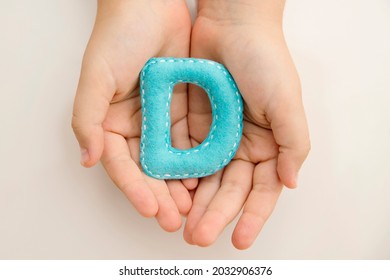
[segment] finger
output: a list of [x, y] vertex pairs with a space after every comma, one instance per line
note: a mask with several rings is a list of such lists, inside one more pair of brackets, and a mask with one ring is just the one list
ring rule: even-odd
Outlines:
[[176, 180], [168, 180], [167, 183], [168, 188], [171, 196], [175, 203], [181, 215], [187, 215], [191, 208], [192, 204], [192, 200], [188, 190], [186, 188], [180, 181]]
[[189, 179], [185, 179], [181, 180], [183, 184], [188, 190], [192, 190], [196, 188], [198, 186], [198, 182], [199, 182], [198, 178], [187, 178]]
[[[163, 229], [170, 232], [175, 231], [180, 228], [181, 224], [181, 219], [178, 207], [183, 207], [180, 209], [184, 209], [187, 207], [188, 199], [183, 193], [179, 193], [180, 197], [176, 192], [172, 198], [168, 189], [166, 181], [162, 180], [157, 180], [146, 175], [147, 174], [141, 173], [150, 190], [155, 198], [158, 205], [158, 211], [155, 216], [158, 222]], [[140, 148], [140, 142], [139, 138], [132, 138], [127, 141], [131, 152], [131, 157], [137, 166], [140, 171], [141, 169], [139, 160]], [[184, 186], [179, 181], [175, 181], [180, 185], [181, 189], [188, 193]], [[175, 202], [175, 198], [181, 201], [178, 206]], [[172, 187], [180, 187], [174, 184]]]
[[298, 97], [294, 100], [290, 97], [289, 99], [286, 97], [273, 108], [267, 114], [270, 120], [272, 130], [276, 141], [279, 146], [279, 152], [277, 170], [282, 183], [288, 187], [292, 188], [297, 186], [298, 173], [310, 150], [310, 141], [307, 123], [301, 99]]
[[85, 62], [82, 68], [79, 82], [73, 108], [72, 126], [80, 147], [81, 155], [81, 164], [87, 167], [93, 166], [100, 158], [103, 150], [104, 142], [104, 135], [102, 125], [106, 115], [111, 99], [115, 92], [115, 86], [107, 73], [110, 73], [106, 66], [101, 60], [97, 59], [92, 61], [88, 59], [88, 54], [86, 54]]
[[208, 246], [215, 242], [215, 241], [224, 229], [238, 214], [242, 208], [250, 190], [252, 185], [252, 180], [254, 165], [249, 162], [241, 160], [233, 160], [225, 169], [220, 188], [208, 207], [206, 212], [196, 226], [193, 233], [192, 238], [194, 243], [200, 246]]
[[113, 181], [125, 195], [138, 211], [142, 215], [146, 217], [151, 217], [156, 215], [158, 211], [158, 203], [154, 195], [150, 190], [148, 183], [145, 181], [143, 176], [136, 163], [132, 160], [127, 142], [125, 140], [122, 136], [111, 132], [107, 132], [104, 134], [105, 148], [102, 157], [102, 164]]
[[241, 216], [234, 230], [232, 237], [232, 244], [238, 249], [246, 249], [251, 246], [261, 230], [264, 224], [272, 212], [279, 196], [282, 190], [283, 186], [278, 177], [276, 169], [277, 161], [275, 159], [260, 163], [254, 169], [253, 188], [250, 193], [247, 200]]
[[194, 244], [192, 237], [193, 232], [196, 226], [206, 211], [209, 204], [217, 192], [220, 186], [223, 170], [220, 171], [210, 176], [200, 179], [199, 185], [195, 191], [193, 198], [193, 204], [191, 209], [188, 215], [183, 233], [183, 237], [188, 244]]
[[[171, 114], [171, 138], [172, 146], [176, 148], [184, 150], [192, 147], [188, 129], [188, 108], [187, 85], [182, 83], [176, 85], [173, 92], [170, 110]], [[183, 184], [189, 189], [193, 189], [197, 186], [198, 182], [197, 178], [188, 179], [182, 180]]]
[[166, 182], [163, 180], [158, 180], [150, 177], [143, 173], [146, 182], [147, 182], [157, 201], [158, 205], [158, 211], [156, 215], [156, 218], [161, 228], [168, 232], [173, 232], [178, 230], [181, 226], [182, 222], [180, 213], [177, 206], [174, 201], [169, 192]]

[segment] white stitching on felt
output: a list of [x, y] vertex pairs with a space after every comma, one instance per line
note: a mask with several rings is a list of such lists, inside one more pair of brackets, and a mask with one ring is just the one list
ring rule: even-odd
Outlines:
[[[228, 158], [225, 158], [217, 167], [217, 168], [208, 172], [196, 173], [175, 174], [174, 177], [179, 177], [186, 178], [192, 176], [204, 176], [209, 175], [214, 173], [223, 166], [234, 153], [233, 152], [239, 141], [238, 137], [241, 127], [240, 122], [237, 126], [238, 130], [235, 135], [236, 139], [232, 149], [229, 153]], [[163, 59], [159, 59], [157, 60], [153, 60], [149, 62], [141, 73], [141, 77], [145, 76], [145, 71], [150, 64], [154, 64], [158, 62], [167, 62], [172, 63], [174, 62], [205, 63], [205, 61], [209, 64], [214, 65], [220, 70], [227, 76], [227, 72], [218, 64], [211, 61], [203, 60], [195, 60], [171, 59], [167, 60]], [[144, 168], [152, 175], [158, 178], [162, 177], [164, 178], [173, 176], [169, 173], [162, 175], [152, 172], [144, 163], [144, 149], [145, 145], [143, 142], [145, 137], [141, 137], [141, 161]], [[197, 81], [188, 81], [178, 80], [177, 83], [191, 83], [202, 86], [206, 90], [209, 96], [211, 95], [211, 100], [213, 104], [214, 101], [214, 96], [209, 93], [211, 92], [208, 88], [204, 87]], [[171, 85], [175, 83], [170, 81], [168, 97], [168, 101], [166, 104], [167, 109], [166, 113], [166, 117], [169, 118], [169, 113], [170, 107], [169, 105], [172, 93]], [[172, 154], [182, 155], [182, 154], [190, 156], [191, 152], [181, 153], [183, 152], [174, 152], [169, 149], [168, 140], [168, 134], [166, 131], [166, 147], [168, 148], [168, 152]], [[214, 132], [217, 126], [214, 125], [209, 134], [210, 139], [214, 138], [213, 132]], [[231, 77], [228, 77], [229, 82], [235, 89], [237, 88]], [[142, 113], [145, 114], [146, 110], [144, 106], [145, 100], [142, 96], [142, 101], [143, 108]], [[238, 105], [240, 103], [240, 99], [238, 91], [235, 92]], [[144, 85], [144, 80], [141, 83], [141, 92], [143, 96], [145, 92], [143, 87]], [[207, 142], [201, 146], [203, 148], [207, 147], [211, 142]], [[146, 129], [146, 117], [144, 117], [144, 132]], [[218, 119], [218, 115], [216, 114], [213, 119], [213, 122]], [[192, 151], [195, 153], [200, 151], [198, 148]], [[241, 106], [238, 106], [238, 112], [241, 113]], [[238, 114], [237, 119], [241, 118], [240, 114]], [[216, 104], [214, 103], [214, 108], [217, 108]], [[166, 123], [166, 127], [168, 123], [169, 119]]]

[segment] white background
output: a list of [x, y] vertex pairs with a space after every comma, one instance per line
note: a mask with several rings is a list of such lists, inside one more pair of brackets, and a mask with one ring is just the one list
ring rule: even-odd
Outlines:
[[302, 170], [298, 189], [284, 191], [273, 214], [253, 247], [245, 251], [238, 251], [229, 243], [232, 227], [228, 227], [217, 243], [209, 248], [191, 247], [183, 241], [181, 231], [172, 234], [163, 232], [154, 220], [141, 218], [111, 182], [100, 165], [88, 170], [80, 167], [78, 146], [70, 127], [72, 102], [77, 84], [82, 55], [93, 24], [96, 8], [95, 0], [26, 0], [10, 1], [0, 0], [0, 259], [252, 259], [390, 259], [390, 80], [390, 2], [386, 0], [367, 1], [343, 0], [307, 0], [287, 1], [285, 20], [286, 37], [302, 78], [304, 99], [311, 132], [312, 150]]

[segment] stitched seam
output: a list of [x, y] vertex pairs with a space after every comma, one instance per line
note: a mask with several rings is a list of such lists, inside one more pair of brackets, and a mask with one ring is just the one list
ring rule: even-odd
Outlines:
[[[216, 68], [223, 72], [224, 76], [228, 76], [227, 71], [218, 63], [206, 60], [178, 59], [162, 59], [154, 59], [148, 62], [141, 73], [141, 84], [140, 88], [141, 92], [141, 99], [143, 120], [142, 131], [143, 129], [141, 140], [141, 163], [145, 170], [154, 177], [163, 179], [186, 178], [194, 176], [198, 177], [202, 177], [213, 174], [227, 164], [235, 154], [240, 138], [242, 127], [240, 120], [242, 119], [242, 105], [240, 95], [236, 86], [232, 78], [228, 77], [229, 82], [234, 88], [238, 108], [237, 121], [238, 119], [237, 130], [235, 137], [235, 141], [231, 149], [228, 154], [228, 157], [223, 160], [215, 169], [205, 172], [197, 173], [199, 172], [179, 174], [159, 174], [151, 171], [144, 162], [144, 151], [145, 143], [144, 145], [145, 136], [144, 132], [147, 128], [147, 119], [145, 115], [146, 109], [144, 105], [145, 104], [144, 93], [144, 82], [143, 78], [148, 67], [153, 64], [158, 63], [172, 63], [176, 62], [181, 63], [185, 62], [190, 63], [207, 63], [217, 67]], [[166, 103], [166, 110], [165, 114], [166, 120], [166, 127], [170, 126], [170, 105], [173, 89], [172, 85], [176, 83], [192, 83], [200, 86], [205, 89], [211, 101], [211, 105], [215, 110], [217, 106], [214, 102], [214, 97], [206, 86], [196, 81], [186, 80], [180, 80], [176, 81], [170, 81], [168, 88], [168, 99]], [[168, 129], [166, 129], [165, 136], [165, 145], [169, 152], [180, 156], [183, 155], [189, 155], [199, 151], [204, 148], [209, 147], [210, 141], [205, 142], [200, 148], [195, 149], [190, 152], [183, 151], [183, 152], [172, 151], [168, 137]], [[216, 129], [215, 121], [218, 120], [218, 115], [214, 114], [212, 123], [214, 123], [207, 138], [212, 140], [214, 136], [213, 134]]]

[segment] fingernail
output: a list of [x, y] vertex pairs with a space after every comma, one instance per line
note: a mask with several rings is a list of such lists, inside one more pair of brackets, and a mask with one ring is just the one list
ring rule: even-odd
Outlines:
[[81, 163], [82, 165], [86, 165], [84, 164], [89, 161], [89, 155], [88, 150], [84, 148], [80, 148], [81, 158], [80, 164]]

